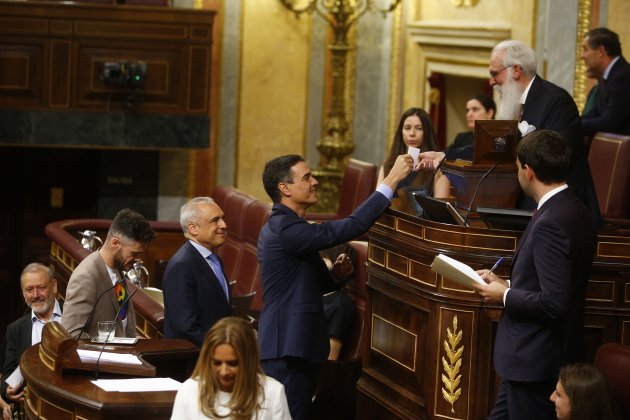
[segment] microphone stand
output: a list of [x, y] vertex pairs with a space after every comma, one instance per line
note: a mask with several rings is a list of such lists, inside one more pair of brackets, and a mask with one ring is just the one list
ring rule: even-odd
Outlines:
[[470, 215], [475, 200], [481, 185], [486, 178], [490, 175], [502, 161], [503, 159], [501, 158], [487, 171], [483, 174], [481, 178], [477, 184], [470, 203], [467, 209], [466, 215], [464, 219], [464, 224], [467, 225], [467, 221]]
[[[94, 315], [97, 306], [102, 297], [107, 293], [113, 289], [118, 285], [125, 281], [124, 276], [121, 280], [114, 283], [100, 294], [95, 301], [94, 306], [87, 319], [85, 323], [81, 328], [79, 335], [77, 337], [77, 342], [78, 342], [87, 329]], [[77, 330], [75, 329], [73, 332]]]
[[97, 381], [99, 377], [99, 364], [101, 357], [110, 338], [112, 331], [115, 331], [116, 324], [120, 316], [122, 310], [131, 300], [132, 296], [141, 288], [136, 288], [122, 303], [117, 311], [113, 324], [105, 339], [102, 345], [96, 362], [94, 376]]

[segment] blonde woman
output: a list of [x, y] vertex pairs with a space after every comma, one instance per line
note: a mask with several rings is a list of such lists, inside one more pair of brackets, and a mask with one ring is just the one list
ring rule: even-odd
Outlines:
[[274, 420], [291, 419], [283, 385], [274, 379], [264, 374], [259, 361], [259, 351], [253, 328], [242, 318], [228, 317], [220, 320], [212, 327], [205, 337], [198, 361], [191, 378], [184, 383], [177, 394], [171, 420], [189, 419]]

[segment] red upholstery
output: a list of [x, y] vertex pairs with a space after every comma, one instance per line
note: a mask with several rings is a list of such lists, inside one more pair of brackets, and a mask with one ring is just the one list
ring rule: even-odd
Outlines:
[[630, 346], [617, 343], [604, 343], [598, 349], [595, 356], [594, 364], [603, 374], [609, 385], [613, 399], [617, 404], [620, 410], [621, 418], [626, 419], [630, 419]]
[[630, 136], [624, 136], [607, 133], [597, 133], [593, 139], [589, 151], [588, 160], [602, 216], [607, 219], [614, 218], [630, 218]]
[[373, 193], [376, 187], [378, 169], [376, 165], [366, 162], [354, 159], [350, 159], [344, 171], [340, 191], [340, 200], [338, 209], [336, 213], [307, 213], [306, 217], [308, 220], [319, 221], [340, 219], [349, 216], [353, 210]]
[[259, 312], [262, 308], [262, 287], [260, 273], [257, 258], [257, 243], [259, 233], [270, 215], [271, 207], [267, 204], [241, 192], [233, 187], [218, 187], [213, 192], [212, 196], [225, 213], [224, 218], [228, 227], [228, 233], [226, 241], [217, 251], [222, 259], [226, 273], [232, 283], [232, 296], [244, 296], [256, 291], [249, 309]]

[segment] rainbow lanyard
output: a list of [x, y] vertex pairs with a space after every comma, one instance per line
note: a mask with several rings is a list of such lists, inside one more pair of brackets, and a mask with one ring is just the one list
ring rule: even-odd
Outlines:
[[119, 318], [122, 320], [126, 319], [127, 313], [127, 301], [126, 303], [127, 295], [127, 290], [124, 284], [124, 280], [114, 286], [114, 291], [118, 302], [121, 307], [120, 312]]

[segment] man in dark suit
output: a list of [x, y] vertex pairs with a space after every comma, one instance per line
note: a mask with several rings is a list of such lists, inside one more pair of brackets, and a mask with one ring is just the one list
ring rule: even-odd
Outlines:
[[596, 28], [587, 32], [583, 40], [581, 57], [585, 64], [588, 77], [595, 79], [599, 82], [589, 93], [581, 124], [584, 135], [592, 135], [599, 131], [630, 135], [630, 65], [622, 56], [621, 46], [618, 35], [606, 28]]
[[[11, 402], [23, 401], [23, 390], [21, 385], [10, 386], [6, 381], [11, 374], [18, 368], [20, 358], [23, 352], [31, 346], [40, 342], [43, 328], [48, 321], [61, 321], [61, 304], [56, 300], [57, 290], [57, 283], [53, 273], [49, 268], [39, 263], [31, 263], [24, 268], [21, 275], [21, 286], [25, 302], [30, 309], [26, 314], [12, 323], [8, 326], [5, 339], [6, 343], [4, 363], [2, 367], [2, 397]], [[15, 383], [22, 382], [18, 379]]]
[[[489, 63], [490, 83], [500, 95], [498, 107], [497, 119], [514, 119], [522, 121], [520, 128], [523, 135], [527, 135], [527, 126], [531, 130], [554, 130], [563, 136], [570, 145], [572, 151], [571, 158], [571, 168], [566, 182], [590, 210], [596, 227], [601, 226], [601, 217], [584, 145], [577, 106], [570, 95], [563, 89], [543, 79], [536, 74], [536, 61], [535, 52], [521, 41], [509, 40], [500, 43], [493, 49]], [[523, 200], [520, 205], [525, 208], [534, 208], [534, 203], [530, 200]]]
[[180, 213], [180, 221], [185, 237], [188, 239], [168, 262], [163, 278], [164, 304], [164, 336], [168, 338], [187, 338], [201, 348], [206, 332], [220, 319], [232, 315], [230, 291], [230, 287], [221, 262], [215, 251], [225, 241], [227, 228], [221, 208], [210, 197], [196, 197], [182, 206]]
[[570, 168], [571, 154], [568, 144], [558, 133], [546, 130], [537, 130], [520, 141], [517, 153], [518, 180], [525, 193], [538, 203], [537, 210], [521, 237], [512, 261], [509, 280], [504, 280], [486, 270], [477, 271], [489, 284], [474, 287], [485, 301], [501, 304], [505, 307], [497, 329], [494, 351], [494, 367], [501, 380], [497, 397], [489, 419], [555, 419], [554, 406], [548, 399], [554, 389], [560, 367], [565, 363], [575, 361], [581, 357], [577, 352], [582, 346], [583, 310], [586, 285], [593, 261], [596, 239], [596, 235], [587, 209], [567, 186], [565, 180]]
[[330, 271], [320, 256], [319, 251], [348, 241], [367, 231], [389, 204], [398, 183], [410, 173], [413, 161], [410, 155], [399, 156], [389, 174], [375, 192], [346, 219], [318, 224], [311, 224], [304, 219], [306, 209], [317, 202], [317, 181], [312, 175], [309, 167], [299, 155], [286, 155], [267, 162], [262, 177], [265, 190], [274, 203], [269, 220], [261, 231], [258, 241], [258, 258], [261, 270], [263, 286], [263, 307], [259, 323], [259, 340], [263, 367], [266, 373], [284, 384], [291, 415], [294, 420], [308, 419], [314, 389], [317, 369], [329, 356], [329, 339], [322, 301], [322, 293], [331, 281], [331, 274], [344, 273], [351, 262], [345, 254], [334, 262]]

